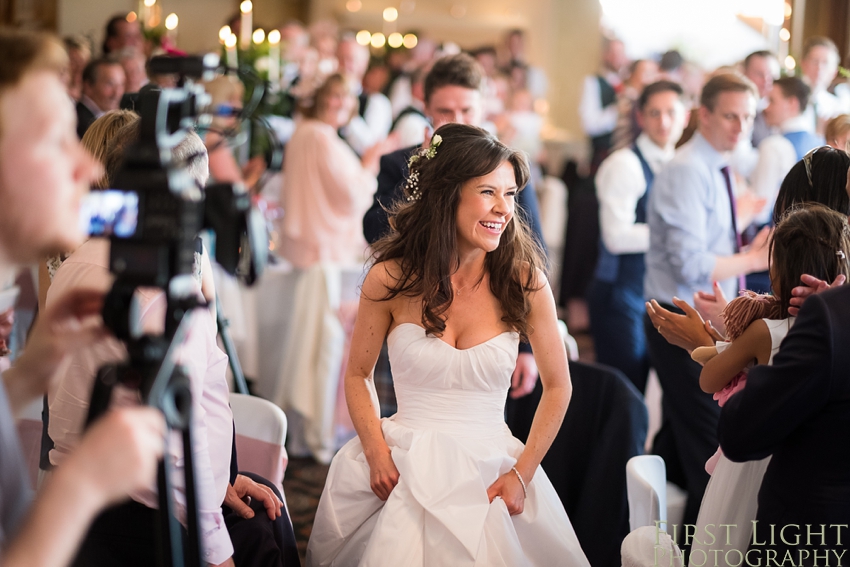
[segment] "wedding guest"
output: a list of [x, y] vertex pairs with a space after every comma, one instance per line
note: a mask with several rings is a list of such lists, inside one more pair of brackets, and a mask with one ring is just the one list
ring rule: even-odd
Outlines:
[[349, 85], [343, 75], [335, 74], [328, 78], [312, 92], [300, 92], [299, 107], [302, 117], [287, 147], [284, 167], [286, 174], [281, 191], [281, 204], [285, 212], [281, 225], [281, 255], [298, 268], [307, 268], [318, 262], [351, 263], [362, 260], [366, 247], [359, 224], [375, 192], [379, 156], [386, 150], [381, 143], [366, 150], [361, 159], [337, 134], [337, 130], [349, 121], [356, 104]]
[[[768, 96], [769, 102], [763, 113], [766, 125], [778, 132], [764, 139], [758, 147], [758, 157], [755, 168], [750, 176], [750, 185], [752, 193], [764, 201], [760, 211], [756, 212], [752, 224], [748, 230], [748, 234], [753, 235], [761, 228], [771, 224], [773, 207], [782, 181], [792, 166], [810, 150], [822, 145], [823, 141], [810, 131], [810, 123], [803, 113], [808, 104], [810, 89], [801, 79], [794, 77], [783, 77], [775, 81], [772, 89]], [[759, 293], [768, 293], [772, 289], [769, 274], [765, 271], [747, 275], [746, 289]]]
[[409, 52], [409, 57], [404, 63], [400, 72], [389, 87], [389, 97], [394, 118], [405, 108], [411, 104], [412, 74], [418, 70], [429, 67], [438, 56], [438, 43], [425, 34], [419, 33], [417, 44]]
[[116, 53], [116, 58], [124, 70], [126, 80], [124, 93], [138, 93], [142, 87], [149, 83], [146, 67], [146, 58], [142, 52], [134, 49], [125, 48]]
[[649, 369], [649, 362], [642, 320], [644, 308], [643, 280], [645, 271], [644, 256], [650, 243], [649, 227], [646, 223], [646, 207], [654, 177], [674, 156], [674, 147], [684, 127], [686, 113], [682, 99], [683, 91], [678, 84], [668, 81], [658, 81], [644, 88], [636, 102], [637, 120], [641, 133], [631, 147], [617, 150], [604, 160], [597, 174], [596, 185], [600, 206], [600, 256], [589, 294], [591, 328], [597, 361], [620, 369], [643, 393]]
[[[729, 298], [736, 295], [745, 274], [766, 269], [768, 230], [760, 232], [749, 249], [742, 249], [736, 216], [733, 181], [728, 165], [728, 156], [748, 130], [755, 113], [755, 90], [749, 81], [735, 74], [718, 74], [708, 81], [702, 90], [698, 131], [656, 178], [648, 201], [647, 220], [650, 230], [650, 244], [646, 257], [645, 298], [654, 298], [673, 309], [673, 298], [691, 298], [697, 290], [711, 291], [713, 281], [718, 281]], [[708, 478], [703, 465], [717, 447], [716, 425], [719, 414], [718, 405], [699, 388], [700, 366], [683, 350], [669, 344], [646, 316], [644, 323], [651, 363], [656, 370], [663, 390], [663, 424], [654, 442], [653, 451], [666, 459], [670, 479], [689, 492], [683, 522], [694, 523]]]
[[237, 162], [226, 136], [231, 133], [238, 124], [238, 115], [242, 110], [242, 105], [244, 90], [242, 82], [237, 78], [231, 75], [223, 75], [204, 83], [204, 88], [211, 97], [211, 106], [216, 110], [216, 114], [204, 136], [204, 142], [209, 154], [209, 165], [210, 177], [217, 182], [244, 183], [248, 188], [252, 187], [259, 177], [260, 172], [254, 168], [247, 167], [244, 171]]
[[756, 113], [752, 133], [752, 146], [757, 148], [761, 142], [770, 134], [770, 127], [765, 123], [764, 110], [769, 103], [768, 96], [771, 91], [774, 82], [780, 75], [779, 63], [776, 57], [771, 51], [761, 50], [749, 54], [743, 61], [743, 73], [756, 87], [758, 94]]
[[362, 82], [368, 67], [370, 57], [368, 48], [357, 43], [354, 37], [347, 36], [340, 40], [337, 50], [339, 65], [339, 72], [344, 76], [353, 96], [357, 99], [358, 105], [355, 113], [348, 123], [341, 125], [341, 134], [357, 154], [362, 156], [367, 149], [384, 140], [389, 133], [392, 125], [392, 109], [388, 98], [380, 92], [368, 93], [364, 92]]
[[498, 88], [496, 84], [496, 78], [500, 73], [498, 66], [497, 53], [496, 48], [492, 46], [484, 46], [470, 53], [480, 65], [483, 71], [482, 88], [482, 93], [485, 119], [489, 119], [500, 114], [504, 109], [504, 102], [498, 95]]
[[114, 59], [96, 59], [87, 64], [82, 75], [83, 84], [81, 100], [76, 104], [77, 120], [77, 131], [79, 138], [82, 138], [89, 126], [98, 118], [108, 111], [118, 109], [124, 92], [126, 78], [122, 66]]
[[[115, 110], [106, 113], [94, 122], [86, 132], [81, 141], [82, 145], [100, 165], [104, 163], [109, 143], [116, 134], [128, 124], [139, 121], [139, 116], [132, 111], [122, 110]], [[44, 310], [47, 294], [56, 271], [73, 250], [65, 250], [57, 254], [48, 257], [46, 261], [39, 264], [38, 301], [39, 310]], [[91, 189], [106, 189], [108, 185], [105, 173], [90, 183]]]
[[404, 148], [412, 146], [417, 146], [423, 143], [426, 129], [429, 128], [430, 124], [425, 114], [424, 89], [425, 76], [430, 68], [426, 67], [414, 71], [411, 76], [411, 100], [410, 105], [401, 110], [394, 119], [391, 130], [398, 138], [399, 146]]
[[661, 78], [682, 84], [684, 78], [684, 74], [686, 61], [678, 50], [670, 50], [662, 54], [659, 63], [659, 70]]
[[830, 38], [820, 36], [816, 36], [807, 39], [804, 45], [800, 68], [802, 72], [802, 77], [812, 89], [811, 100], [811, 106], [806, 114], [809, 118], [814, 132], [823, 136], [826, 121], [847, 110], [842, 110], [839, 99], [827, 90], [837, 75], [840, 58], [837, 46]]
[[[102, 295], [90, 291], [69, 295], [39, 314], [24, 350], [0, 381], [0, 563], [6, 567], [52, 567], [68, 565], [90, 522], [102, 508], [124, 499], [128, 493], [152, 482], [165, 428], [161, 414], [152, 408], [115, 410], [107, 414], [85, 434], [64, 469], [45, 482], [34, 501], [14, 419], [28, 405], [44, 396], [72, 351], [86, 347], [107, 331], [97, 317], [103, 302]], [[74, 132], [74, 110], [60, 77], [68, 59], [60, 42], [48, 35], [2, 29], [0, 33], [0, 126], [0, 196], [4, 204], [0, 218], [0, 272], [11, 273], [17, 265], [30, 264], [56, 250], [74, 248], [82, 238], [77, 221], [80, 199], [101, 169], [82, 148]]]
[[535, 100], [545, 98], [548, 87], [548, 81], [543, 70], [536, 66], [530, 64], [526, 55], [526, 36], [524, 31], [520, 29], [513, 29], [507, 33], [504, 44], [509, 63], [504, 67], [508, 68], [513, 63], [521, 63], [525, 71], [526, 79], [524, 87], [528, 88]]
[[[845, 535], [837, 526], [850, 524], [850, 445], [836, 441], [835, 432], [850, 428], [850, 356], [846, 347], [850, 325], [850, 288], [843, 286], [809, 297], [802, 306], [794, 326], [783, 341], [772, 366], [757, 366], [749, 372], [746, 387], [727, 401], [721, 413], [718, 434], [723, 451], [730, 460], [740, 462], [760, 459], [772, 454], [758, 494], [758, 508], [750, 550], [770, 550], [780, 558], [790, 551], [797, 557], [844, 552], [847, 548]], [[850, 229], [842, 215], [843, 231], [841, 242], [822, 241], [825, 250], [801, 250], [799, 254], [810, 255], [824, 270], [837, 263], [847, 272], [848, 254], [846, 250]], [[770, 538], [767, 532], [770, 526], [807, 526], [812, 534], [823, 532], [812, 538]]]
[[68, 67], [64, 75], [67, 81], [68, 94], [75, 102], [79, 100], [82, 94], [82, 79], [83, 71], [91, 58], [91, 48], [86, 38], [72, 35], [62, 39], [67, 53], [69, 62]]
[[[749, 371], [755, 364], [771, 364], [782, 342], [795, 322], [788, 312], [793, 289], [804, 274], [813, 274], [827, 281], [850, 275], [850, 262], [836, 255], [835, 250], [850, 247], [850, 230], [846, 217], [819, 204], [807, 204], [786, 213], [774, 232], [771, 243], [772, 295], [757, 296], [750, 294], [736, 299], [725, 311], [728, 339], [715, 346], [694, 350], [693, 358], [704, 363], [700, 384], [706, 392], [715, 393], [714, 397], [722, 407], [739, 391], [746, 388]], [[743, 463], [732, 462], [721, 449], [705, 465], [712, 475], [699, 515], [693, 551], [700, 550], [705, 554], [720, 550], [724, 555], [735, 549], [744, 554], [752, 542], [753, 526], [758, 506], [757, 497], [765, 471], [769, 466], [769, 455]], [[713, 527], [722, 523], [734, 525], [734, 530], [712, 542], [707, 535]]]
[[[280, 500], [267, 485], [261, 486], [253, 480], [236, 474], [232, 440], [233, 428], [225, 376], [226, 358], [216, 345], [215, 314], [206, 308], [191, 311], [190, 333], [176, 355], [185, 366], [192, 386], [194, 448], [201, 542], [204, 561], [212, 565], [248, 564], [266, 567], [280, 566], [280, 560], [271, 560], [268, 554], [282, 554], [284, 548], [270, 542], [273, 523], [282, 517]], [[155, 561], [155, 534], [157, 490], [151, 485], [133, 495], [133, 501], [107, 510], [95, 522], [81, 549], [76, 565], [91, 567], [116, 565], [152, 565]], [[124, 359], [125, 348], [113, 338], [102, 338], [95, 346], [75, 352], [68, 370], [49, 395], [50, 422], [48, 432], [56, 447], [50, 452], [50, 462], [61, 470], [78, 437], [88, 406], [88, 394], [98, 367]], [[57, 272], [46, 303], [76, 288], [108, 289], [113, 279], [109, 271], [109, 242], [102, 238], [92, 238], [74, 251]], [[172, 149], [175, 161], [185, 164], [187, 174], [200, 186], [205, 185], [208, 175], [206, 151], [199, 137], [192, 132]], [[164, 296], [159, 290], [148, 288], [138, 291], [141, 324], [145, 331], [155, 334], [162, 332], [165, 306]], [[114, 137], [107, 154], [107, 178], [115, 180], [127, 150], [139, 139], [139, 120], [127, 125]], [[222, 509], [222, 504], [245, 513], [238, 500], [247, 494], [261, 503], [255, 528], [263, 532], [245, 540], [244, 528], [233, 532], [237, 520]], [[195, 268], [198, 290], [202, 292], [205, 278], [212, 285], [209, 254], [202, 248]], [[183, 461], [180, 449], [172, 445], [170, 458], [179, 476]], [[185, 505], [185, 494], [178, 484], [173, 497], [180, 507]], [[114, 396], [125, 403], [136, 401], [124, 391]]]
[[623, 42], [617, 39], [605, 38], [603, 42], [601, 67], [597, 75], [585, 77], [579, 112], [584, 132], [590, 138], [593, 154], [591, 159], [594, 171], [611, 149], [613, 131], [616, 125], [618, 113], [616, 101], [617, 94], [622, 88], [621, 72], [627, 61]]
[[616, 126], [613, 135], [613, 149], [615, 150], [631, 146], [640, 132], [636, 117], [637, 109], [635, 104], [645, 87], [657, 80], [659, 71], [657, 62], [647, 59], [640, 59], [632, 62], [628, 79], [624, 83], [624, 87], [617, 97], [618, 117]]
[[828, 122], [825, 129], [825, 133], [826, 143], [833, 148], [847, 152], [848, 150], [848, 141], [850, 141], [850, 115], [846, 114], [842, 114], [835, 117]]
[[107, 23], [102, 46], [102, 55], [105, 56], [118, 52], [124, 49], [130, 49], [142, 52], [144, 42], [139, 19], [129, 21], [125, 13], [113, 16]]
[[[778, 224], [787, 212], [802, 203], [819, 203], [845, 216], [850, 217], [850, 196], [848, 192], [848, 170], [850, 166], [850, 157], [846, 152], [827, 147], [822, 147], [808, 154], [793, 166], [782, 182], [773, 212], [773, 223]], [[669, 343], [690, 352], [698, 346], [712, 346], [715, 340], [722, 340], [725, 330], [719, 317], [727, 303], [727, 297], [716, 281], [712, 293], [698, 291], [693, 297], [694, 307], [679, 299], [673, 300], [679, 312], [666, 309], [653, 299], [647, 306], [647, 314], [653, 325]], [[796, 317], [799, 308], [807, 296], [844, 283], [843, 275], [833, 282], [824, 282], [807, 274], [798, 285], [791, 290], [789, 314]]]
[[756, 216], [755, 221], [761, 227], [770, 222], [774, 205], [781, 183], [793, 165], [811, 150], [824, 144], [822, 140], [812, 133], [808, 120], [804, 113], [809, 101], [811, 91], [804, 81], [796, 77], [784, 77], [775, 81], [769, 96], [769, 104], [764, 111], [765, 122], [767, 126], [774, 129], [777, 133], [767, 137], [758, 147], [759, 157], [756, 167], [751, 177], [751, 187], [754, 193], [767, 201], [762, 212]]

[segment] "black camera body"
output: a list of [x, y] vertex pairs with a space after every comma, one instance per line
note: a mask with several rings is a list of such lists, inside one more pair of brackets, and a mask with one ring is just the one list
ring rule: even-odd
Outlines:
[[[210, 98], [194, 81], [216, 70], [218, 59], [214, 54], [203, 57], [155, 57], [150, 64], [152, 72], [176, 74], [180, 77], [179, 87], [174, 89], [151, 89], [139, 94], [137, 109], [141, 117], [139, 140], [128, 148], [121, 167], [109, 184], [117, 191], [133, 194], [137, 205], [135, 230], [130, 234], [111, 232], [110, 271], [115, 275], [115, 282], [104, 309], [106, 324], [121, 340], [131, 340], [134, 315], [130, 307], [133, 293], [137, 287], [157, 287], [166, 290], [170, 303], [180, 303], [180, 315], [193, 307], [198, 299], [192, 277], [195, 255], [199, 251], [197, 235], [202, 229], [211, 229], [215, 235], [216, 260], [228, 273], [236, 275], [250, 286], [263, 271], [268, 248], [268, 237], [262, 216], [252, 205], [250, 196], [242, 185], [216, 184], [201, 188], [188, 172], [186, 164], [175, 161], [172, 151], [196, 124], [204, 122]], [[171, 335], [177, 322], [166, 320], [166, 335]]]

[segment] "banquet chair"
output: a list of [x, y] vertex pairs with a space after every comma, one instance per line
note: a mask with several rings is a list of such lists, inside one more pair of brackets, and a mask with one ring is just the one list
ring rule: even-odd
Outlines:
[[630, 529], [633, 531], [643, 526], [655, 526], [657, 522], [662, 522], [661, 527], [666, 529], [667, 513], [666, 480], [666, 467], [663, 459], [656, 455], [640, 455], [630, 459], [626, 466], [626, 475], [628, 496]]
[[43, 429], [42, 418], [43, 400], [40, 396], [20, 412], [17, 417], [16, 424], [22, 452], [26, 465], [31, 486], [34, 490], [38, 487], [39, 465]]
[[230, 400], [236, 432], [236, 447], [240, 470], [252, 472], [269, 480], [283, 493], [282, 483], [288, 460], [288, 456], [284, 447], [288, 427], [286, 415], [280, 408], [271, 402], [254, 396], [231, 393]]

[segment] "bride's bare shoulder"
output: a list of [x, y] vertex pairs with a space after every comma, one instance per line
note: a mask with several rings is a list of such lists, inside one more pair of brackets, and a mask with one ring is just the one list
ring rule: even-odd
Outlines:
[[362, 292], [371, 299], [376, 300], [385, 297], [389, 291], [395, 288], [402, 276], [402, 271], [399, 262], [394, 259], [376, 263], [370, 268], [367, 274], [362, 287]]

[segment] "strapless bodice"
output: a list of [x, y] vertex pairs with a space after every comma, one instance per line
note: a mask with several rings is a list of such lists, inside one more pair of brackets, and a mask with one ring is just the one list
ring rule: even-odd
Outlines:
[[411, 323], [402, 323], [389, 334], [387, 343], [398, 407], [394, 421], [409, 426], [471, 434], [504, 433], [504, 405], [517, 358], [518, 333], [506, 332], [468, 349], [458, 349], [433, 336], [428, 336], [421, 326]]

